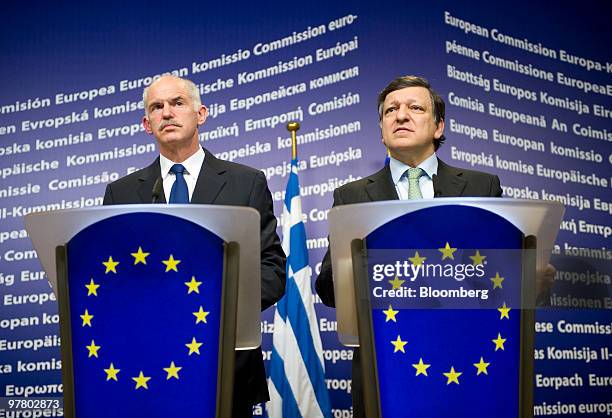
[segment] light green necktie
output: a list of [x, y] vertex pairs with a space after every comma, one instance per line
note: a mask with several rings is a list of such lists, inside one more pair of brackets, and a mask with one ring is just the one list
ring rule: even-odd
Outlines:
[[424, 169], [418, 168], [409, 168], [406, 172], [408, 179], [408, 200], [418, 199], [422, 199], [423, 197], [419, 185], [419, 178], [425, 174]]

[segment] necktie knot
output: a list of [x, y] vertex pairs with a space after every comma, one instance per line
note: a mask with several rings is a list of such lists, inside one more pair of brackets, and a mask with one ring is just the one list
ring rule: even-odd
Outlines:
[[178, 174], [183, 174], [185, 171], [185, 167], [181, 164], [175, 164], [170, 168], [170, 172], [174, 173], [175, 175]]
[[425, 174], [424, 170], [418, 167], [416, 168], [412, 168], [412, 167], [407, 170], [408, 179], [411, 180], [418, 179]]

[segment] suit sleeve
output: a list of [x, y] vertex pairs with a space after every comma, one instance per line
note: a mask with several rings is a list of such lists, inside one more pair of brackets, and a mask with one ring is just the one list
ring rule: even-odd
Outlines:
[[493, 197], [501, 197], [503, 193], [503, 190], [501, 189], [499, 177], [495, 175], [494, 174], [492, 181], [490, 192], [490, 196]]
[[[335, 307], [335, 298], [333, 282], [333, 276], [330, 251], [329, 245], [328, 248], [323, 259], [320, 272], [315, 283], [315, 289], [324, 304], [331, 307]], [[334, 192], [334, 200], [333, 207], [342, 205], [343, 203], [337, 188]]]
[[250, 205], [258, 210], [260, 214], [261, 246], [261, 307], [263, 311], [281, 299], [285, 292], [286, 272], [286, 258], [276, 231], [277, 222], [273, 212], [273, 204], [271, 194], [268, 188], [266, 178], [260, 171], [256, 176], [250, 198]]
[[109, 183], [109, 185], [106, 186], [105, 194], [103, 200], [103, 205], [113, 205], [114, 203], [113, 195], [112, 190]]

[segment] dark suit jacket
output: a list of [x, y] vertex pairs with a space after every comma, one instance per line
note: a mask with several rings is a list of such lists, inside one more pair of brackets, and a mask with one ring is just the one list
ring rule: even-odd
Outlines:
[[[210, 151], [205, 150], [205, 158], [190, 203], [243, 206], [251, 207], [259, 211], [261, 219], [261, 303], [263, 310], [274, 304], [283, 296], [285, 287], [285, 256], [276, 233], [276, 219], [274, 215], [271, 195], [265, 177], [261, 171], [246, 166], [217, 159]], [[240, 351], [236, 352], [234, 399], [235, 410], [245, 410], [245, 404], [252, 405], [269, 399], [261, 348], [254, 350]], [[107, 186], [104, 198], [104, 205], [123, 204], [152, 203], [152, 190], [156, 181], [161, 175], [159, 157], [150, 166], [135, 172], [112, 183]], [[165, 195], [161, 192], [158, 202], [165, 203]]]

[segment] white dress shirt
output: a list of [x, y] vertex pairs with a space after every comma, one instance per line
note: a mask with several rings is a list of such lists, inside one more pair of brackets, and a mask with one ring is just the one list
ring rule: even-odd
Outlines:
[[[187, 184], [190, 202], [192, 197], [201, 168], [205, 158], [205, 151], [200, 147], [198, 151], [181, 163], [185, 168], [183, 175]], [[167, 202], [169, 201], [172, 186], [175, 180], [175, 174], [169, 171], [175, 163], [162, 155], [160, 155], [160, 163], [164, 194]]]
[[[417, 167], [422, 169], [427, 174], [419, 177], [419, 186], [423, 198], [434, 198], [433, 175], [437, 175], [438, 164], [438, 160], [435, 153], [419, 164]], [[389, 165], [393, 182], [400, 200], [408, 200], [408, 178], [403, 174], [411, 167], [391, 157]]]

